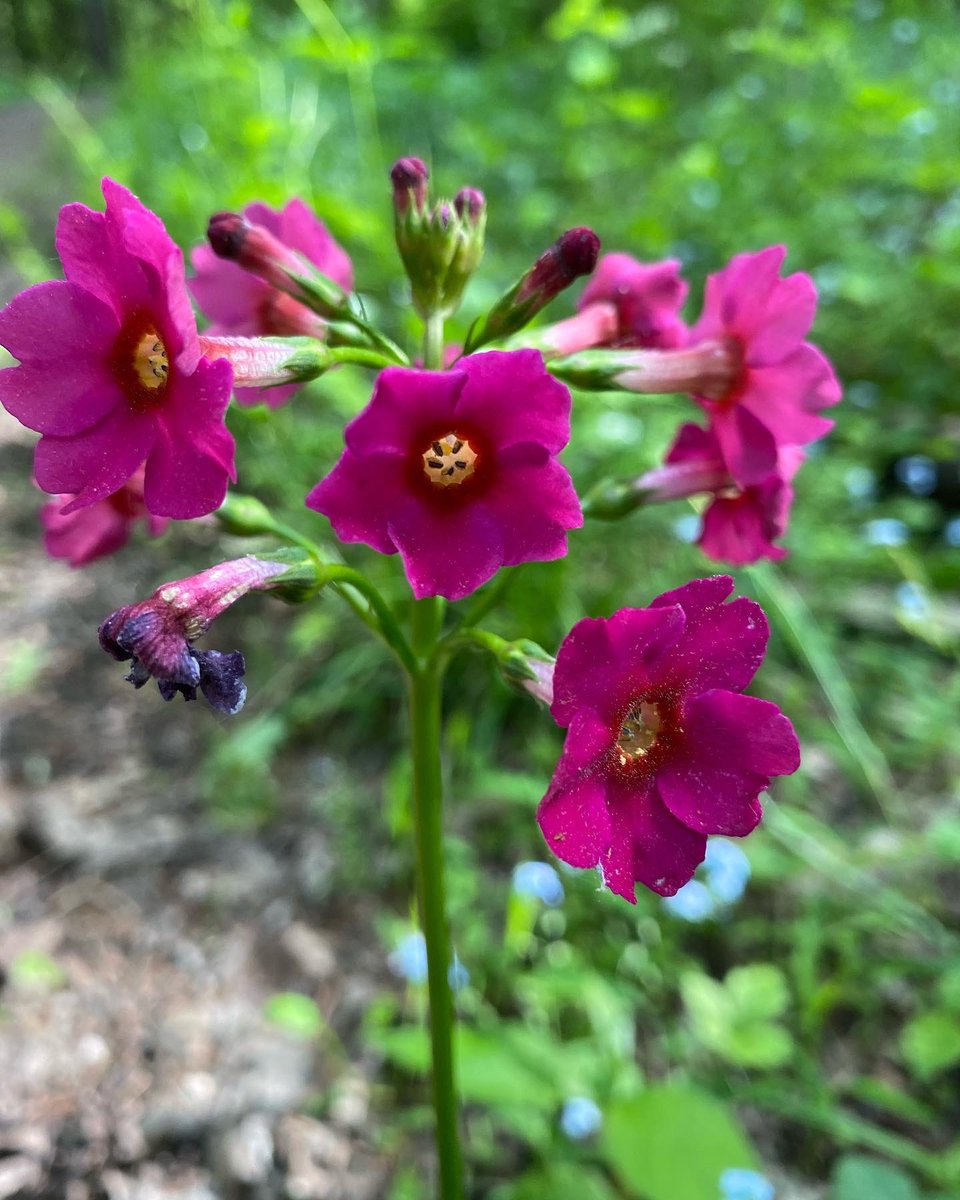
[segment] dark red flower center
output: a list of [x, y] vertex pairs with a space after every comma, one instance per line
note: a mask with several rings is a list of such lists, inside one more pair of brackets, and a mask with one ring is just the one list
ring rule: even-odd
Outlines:
[[682, 737], [681, 698], [670, 691], [641, 695], [629, 704], [619, 721], [612, 753], [612, 768], [618, 774], [630, 777], [645, 776], [658, 770]]
[[702, 394], [707, 398], [716, 401], [721, 408], [728, 408], [737, 403], [746, 388], [747, 380], [747, 372], [745, 364], [745, 349], [740, 339], [730, 334], [720, 339], [718, 346], [719, 350], [711, 364], [712, 370], [708, 371], [708, 383]]
[[116, 379], [133, 408], [140, 411], [157, 406], [161, 401], [170, 379], [170, 364], [167, 349], [150, 315], [139, 312], [133, 314], [124, 324], [114, 345], [112, 364]]
[[621, 725], [617, 743], [617, 751], [621, 765], [625, 766], [634, 759], [646, 756], [656, 743], [661, 726], [661, 716], [659, 707], [656, 703], [644, 700], [637, 704], [628, 712]]

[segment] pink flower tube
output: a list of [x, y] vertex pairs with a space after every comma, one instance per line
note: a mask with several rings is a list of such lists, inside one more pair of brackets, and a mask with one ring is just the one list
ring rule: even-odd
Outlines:
[[43, 435], [35, 451], [35, 480], [44, 491], [74, 496], [64, 513], [91, 505], [117, 492], [144, 465], [144, 501], [151, 514], [187, 520], [215, 510], [223, 500], [228, 480], [234, 479], [234, 440], [223, 424], [232, 381], [229, 363], [204, 361], [184, 280], [182, 255], [157, 216], [121, 185], [104, 178], [105, 213], [96, 212], [78, 203], [62, 208], [57, 226], [57, 247], [67, 280], [41, 283], [17, 295], [0, 313], [0, 341], [21, 364], [0, 372], [0, 403], [23, 424]]
[[550, 849], [562, 860], [576, 867], [598, 867], [607, 888], [634, 904], [637, 882], [662, 895], [672, 895], [689, 880], [705, 854], [707, 835], [746, 836], [763, 815], [758, 797], [772, 777], [791, 773], [799, 767], [799, 748], [792, 725], [775, 704], [742, 694], [763, 660], [768, 636], [766, 617], [757, 604], [743, 597], [724, 604], [734, 585], [727, 575], [698, 580], [657, 597], [648, 608], [620, 610], [610, 618], [580, 620], [560, 646], [554, 674], [552, 716], [567, 732], [563, 753], [537, 816]]

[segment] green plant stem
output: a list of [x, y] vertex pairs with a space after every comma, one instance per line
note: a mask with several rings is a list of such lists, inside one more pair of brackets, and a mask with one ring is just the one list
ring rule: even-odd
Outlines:
[[[365, 599], [376, 618], [377, 627], [384, 640], [395, 653], [408, 672], [414, 672], [418, 665], [413, 652], [394, 614], [377, 589], [363, 574], [350, 567], [324, 563], [328, 583], [335, 585], [348, 585]], [[355, 607], [339, 586], [338, 591]]]
[[[413, 787], [417, 852], [417, 887], [422, 928], [427, 948], [433, 1100], [436, 1124], [435, 1132], [439, 1166], [440, 1200], [463, 1200], [463, 1172], [458, 1123], [458, 1104], [454, 1072], [453, 1042], [454, 1012], [448, 977], [450, 957], [444, 888], [442, 829], [442, 785], [440, 753], [442, 668], [439, 656], [431, 654], [409, 675], [409, 683]], [[427, 612], [424, 600], [414, 612]]]
[[425, 320], [423, 355], [424, 366], [429, 370], [443, 370], [444, 334], [444, 317], [441, 311], [428, 314]]

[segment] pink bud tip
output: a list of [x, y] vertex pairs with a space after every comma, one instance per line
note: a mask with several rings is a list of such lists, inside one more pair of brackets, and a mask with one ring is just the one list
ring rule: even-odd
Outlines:
[[425, 207], [429, 173], [425, 164], [421, 159], [414, 157], [406, 157], [398, 160], [393, 166], [390, 173], [393, 186], [395, 208], [401, 215], [405, 214], [410, 206], [410, 193], [412, 192], [416, 209], [420, 211]]
[[208, 222], [207, 235], [210, 245], [218, 257], [230, 260], [236, 260], [240, 257], [250, 224], [239, 214], [231, 212], [220, 212], [214, 214]]
[[593, 272], [597, 262], [600, 248], [600, 239], [594, 231], [587, 227], [578, 227], [565, 232], [556, 243], [557, 254], [569, 274], [570, 280]]
[[475, 188], [465, 187], [459, 191], [454, 200], [454, 205], [457, 213], [461, 218], [465, 218], [472, 222], [476, 221], [482, 213], [485, 207], [485, 197], [483, 193]]

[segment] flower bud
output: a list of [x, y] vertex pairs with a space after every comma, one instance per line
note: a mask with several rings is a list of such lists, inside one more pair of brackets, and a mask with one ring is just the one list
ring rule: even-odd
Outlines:
[[398, 160], [390, 170], [395, 211], [399, 217], [405, 217], [411, 208], [419, 215], [423, 214], [426, 203], [429, 172], [423, 161], [416, 157], [405, 157]]
[[218, 256], [236, 263], [274, 288], [286, 293], [321, 316], [337, 318], [348, 314], [348, 295], [340, 286], [287, 246], [264, 226], [252, 223], [240, 214], [229, 212], [213, 214], [208, 223], [207, 236], [211, 247]]
[[599, 237], [589, 228], [579, 227], [567, 231], [539, 257], [527, 273], [502, 296], [486, 316], [476, 323], [469, 333], [464, 352], [468, 354], [486, 343], [507, 337], [521, 329], [543, 308], [576, 279], [591, 272], [596, 264], [600, 246]]

